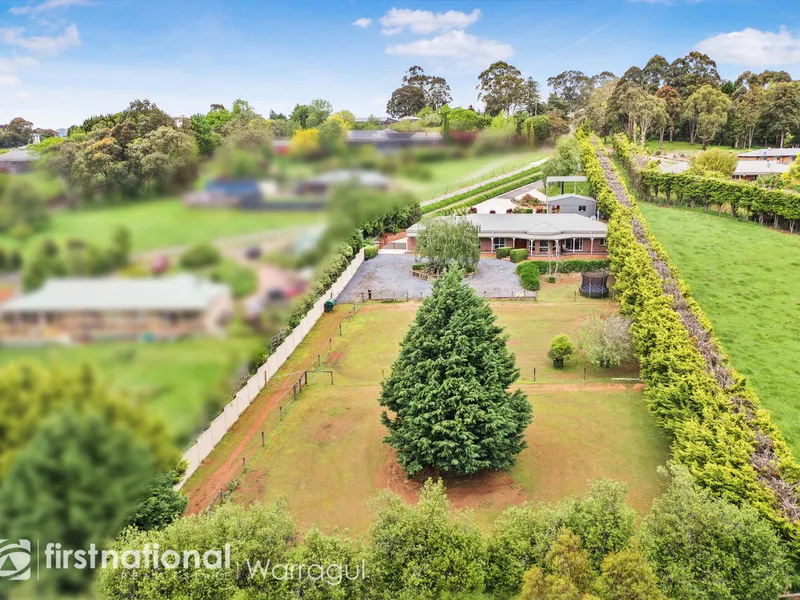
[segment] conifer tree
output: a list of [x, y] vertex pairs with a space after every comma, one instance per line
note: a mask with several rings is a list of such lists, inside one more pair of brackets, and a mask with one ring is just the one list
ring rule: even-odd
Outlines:
[[496, 318], [487, 302], [462, 282], [463, 271], [451, 267], [444, 276], [435, 282], [432, 295], [423, 302], [409, 331], [401, 345], [400, 355], [393, 365], [391, 374], [383, 383], [380, 403], [389, 410], [383, 412], [382, 420], [390, 432], [383, 440], [397, 451], [399, 461], [410, 476], [426, 468], [457, 475], [471, 474], [483, 469], [502, 469], [512, 465], [517, 454], [525, 447], [524, 432], [532, 417], [532, 408], [522, 390], [508, 391], [509, 387], [519, 375], [514, 356], [506, 347], [507, 335], [495, 324]]

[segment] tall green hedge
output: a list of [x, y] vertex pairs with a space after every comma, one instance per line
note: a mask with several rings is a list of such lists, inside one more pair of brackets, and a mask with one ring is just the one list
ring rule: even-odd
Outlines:
[[616, 279], [615, 288], [622, 312], [633, 318], [632, 331], [643, 378], [647, 383], [646, 395], [649, 408], [660, 424], [671, 433], [673, 458], [688, 467], [699, 483], [721, 497], [738, 504], [749, 503], [774, 525], [788, 543], [796, 561], [800, 556], [800, 522], [796, 514], [798, 495], [792, 486], [800, 482], [800, 468], [768, 412], [762, 408], [756, 395], [745, 379], [728, 364], [710, 323], [692, 297], [689, 288], [679, 278], [666, 253], [650, 232], [624, 182], [612, 174], [607, 180], [601, 157], [612, 171], [616, 169], [601, 152], [599, 141], [581, 129], [578, 134], [583, 168], [601, 211], [609, 216], [608, 239], [611, 267]]

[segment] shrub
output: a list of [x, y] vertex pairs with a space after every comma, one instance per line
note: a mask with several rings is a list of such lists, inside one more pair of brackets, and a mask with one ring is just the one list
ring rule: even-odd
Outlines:
[[556, 276], [552, 275], [549, 275], [547, 279], [548, 283], [554, 284], [557, 281]]
[[553, 360], [568, 360], [575, 355], [575, 348], [569, 338], [566, 334], [559, 334], [553, 338], [550, 348], [548, 352], [548, 357]]
[[123, 277], [134, 278], [143, 277], [147, 277], [151, 275], [150, 269], [146, 265], [139, 263], [133, 263], [119, 271], [119, 275]]
[[364, 247], [364, 256], [365, 260], [369, 260], [375, 258], [378, 253], [378, 246], [374, 245]]
[[536, 291], [540, 289], [540, 267], [538, 263], [534, 261], [527, 261], [521, 263], [517, 266], [516, 271], [520, 279], [520, 283], [525, 290]]
[[413, 263], [411, 267], [412, 270], [417, 271], [425, 270], [427, 264], [423, 263]]
[[193, 246], [186, 250], [180, 257], [180, 264], [183, 268], [190, 269], [194, 269], [214, 265], [219, 263], [221, 259], [220, 251], [215, 247], [208, 243], [201, 243]]
[[502, 259], [510, 256], [510, 255], [512, 248], [506, 247], [501, 247], [496, 250], [496, 258], [498, 259]]
[[211, 274], [211, 279], [229, 286], [233, 297], [238, 299], [254, 293], [257, 288], [257, 279], [255, 274], [252, 269], [232, 261], [226, 260], [215, 267]]
[[621, 315], [612, 315], [605, 318], [595, 313], [586, 318], [581, 324], [580, 339], [580, 346], [587, 351], [587, 357], [592, 364], [602, 367], [616, 367], [633, 360], [633, 344], [630, 330], [631, 320]]
[[520, 263], [527, 260], [528, 256], [528, 252], [527, 249], [522, 248], [520, 249], [514, 249], [510, 251], [509, 258], [512, 263]]
[[19, 270], [22, 266], [22, 257], [20, 251], [17, 249], [13, 249], [9, 256], [8, 265], [9, 270], [14, 271]]

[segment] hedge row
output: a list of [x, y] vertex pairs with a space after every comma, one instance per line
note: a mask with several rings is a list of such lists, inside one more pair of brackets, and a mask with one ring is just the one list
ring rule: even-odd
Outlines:
[[439, 214], [446, 215], [463, 212], [470, 207], [484, 201], [498, 196], [534, 182], [541, 180], [545, 176], [540, 172], [516, 181], [504, 186], [485, 193], [455, 205], [449, 207], [440, 211]]
[[615, 167], [599, 149], [599, 142], [581, 129], [578, 136], [583, 168], [601, 211], [609, 216], [608, 241], [612, 271], [616, 277], [615, 290], [623, 313], [633, 317], [632, 332], [643, 378], [647, 383], [646, 395], [649, 408], [660, 424], [673, 435], [672, 454], [675, 460], [687, 466], [700, 484], [722, 497], [737, 504], [749, 503], [774, 525], [788, 543], [795, 559], [800, 558], [800, 504], [794, 485], [800, 481], [800, 468], [767, 411], [761, 408], [757, 397], [744, 378], [730, 367], [709, 322], [670, 263], [666, 253], [651, 234], [624, 182], [617, 178]]
[[510, 255], [512, 248], [508, 247], [499, 247], [496, 251], [496, 258], [498, 259], [502, 259], [510, 256]]
[[450, 196], [431, 204], [426, 205], [421, 208], [423, 215], [466, 199], [478, 194], [489, 191], [495, 188], [506, 185], [510, 182], [526, 178], [540, 170], [539, 166], [530, 169], [509, 175], [509, 176], [483, 185], [468, 191]]
[[800, 194], [786, 190], [764, 188], [751, 182], [719, 179], [688, 173], [663, 173], [659, 169], [647, 168], [643, 169], [634, 158], [635, 151], [625, 134], [617, 134], [612, 141], [616, 155], [629, 172], [637, 191], [646, 198], [664, 193], [669, 203], [673, 193], [681, 205], [686, 198], [693, 206], [699, 202], [707, 209], [713, 204], [721, 208], [725, 205], [730, 206], [732, 216], [736, 217], [739, 210], [743, 209], [756, 216], [761, 223], [771, 221], [778, 228], [781, 219], [792, 232], [796, 230], [796, 221], [800, 220]]
[[510, 250], [509, 254], [510, 262], [515, 263], [520, 263], [527, 260], [528, 256], [528, 250], [524, 248], [514, 249]]
[[[519, 264], [516, 268], [516, 272], [520, 279], [521, 284], [524, 289], [532, 291], [537, 291], [540, 287], [540, 276], [548, 273], [555, 264], [556, 261], [527, 261]], [[602, 269], [607, 269], [609, 266], [609, 260], [583, 260], [576, 259], [558, 261], [558, 271], [561, 273], [568, 273], [592, 271]]]

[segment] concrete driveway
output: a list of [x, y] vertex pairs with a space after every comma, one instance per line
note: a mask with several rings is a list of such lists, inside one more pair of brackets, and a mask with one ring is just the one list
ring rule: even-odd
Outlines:
[[[392, 298], [400, 299], [425, 297], [429, 295], [432, 287], [430, 282], [414, 277], [410, 270], [416, 259], [413, 255], [399, 254], [379, 254], [374, 259], [364, 262], [338, 298], [338, 302], [353, 302], [360, 298], [369, 299], [370, 293], [373, 300]], [[466, 281], [479, 294], [486, 297], [513, 297], [524, 291], [515, 272], [516, 265], [504, 260], [490, 259], [482, 259], [474, 276]]]

